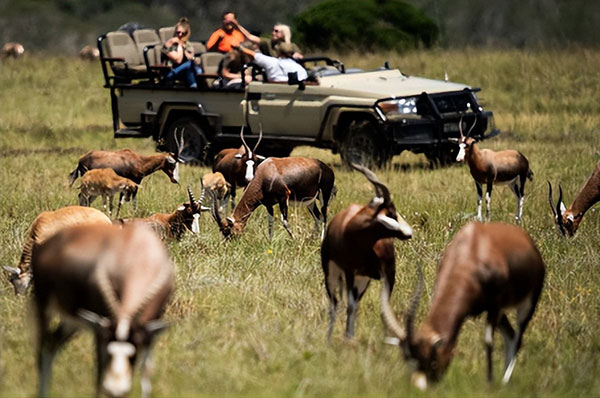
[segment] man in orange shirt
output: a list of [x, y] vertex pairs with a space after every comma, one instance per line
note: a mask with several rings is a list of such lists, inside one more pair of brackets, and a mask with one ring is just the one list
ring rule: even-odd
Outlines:
[[206, 44], [207, 50], [210, 51], [217, 51], [223, 53], [231, 52], [232, 46], [237, 46], [245, 40], [250, 40], [254, 42], [260, 41], [260, 38], [252, 34], [239, 24], [235, 17], [235, 13], [227, 10], [223, 15], [222, 26], [211, 34]]

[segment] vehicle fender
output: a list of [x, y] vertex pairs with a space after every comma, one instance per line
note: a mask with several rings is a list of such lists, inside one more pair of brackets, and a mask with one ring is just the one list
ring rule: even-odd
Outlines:
[[324, 126], [322, 130], [322, 140], [325, 141], [339, 142], [343, 141], [346, 130], [346, 126], [353, 120], [366, 119], [370, 119], [378, 124], [382, 121], [373, 107], [345, 106], [341, 107], [330, 107], [324, 120]]
[[157, 115], [156, 119], [157, 127], [154, 131], [156, 135], [153, 139], [157, 140], [165, 134], [169, 127], [169, 124], [171, 120], [183, 117], [193, 117], [197, 118], [210, 128], [211, 132], [217, 134], [221, 132], [221, 116], [217, 114], [206, 112], [202, 104], [195, 102], [188, 102], [174, 101], [172, 102], [166, 101], [162, 103], [157, 111]]

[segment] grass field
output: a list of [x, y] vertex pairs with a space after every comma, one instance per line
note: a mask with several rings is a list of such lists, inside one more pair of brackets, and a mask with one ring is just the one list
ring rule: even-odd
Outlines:
[[[356, 54], [345, 58], [345, 65], [370, 69], [380, 66], [387, 59], [406, 73], [441, 79], [446, 71], [451, 79], [481, 88], [480, 101], [493, 112], [502, 135], [478, 145], [493, 149], [518, 149], [528, 157], [535, 177], [527, 183], [523, 225], [537, 244], [547, 265], [545, 288], [519, 354], [513, 376], [507, 387], [500, 384], [503, 361], [502, 340], [496, 335], [495, 380], [490, 385], [485, 381], [484, 318], [470, 320], [464, 324], [455, 355], [446, 377], [424, 394], [409, 385], [410, 370], [397, 348], [383, 344], [383, 328], [379, 313], [379, 282], [372, 283], [359, 308], [356, 337], [352, 343], [343, 340], [344, 311], [340, 312], [331, 344], [326, 344], [327, 302], [322, 277], [319, 240], [312, 235], [312, 220], [304, 209], [290, 209], [290, 223], [297, 240], [291, 240], [279, 222], [275, 224], [274, 240], [268, 243], [265, 208], [255, 211], [242, 238], [225, 243], [210, 216], [202, 215], [200, 235], [187, 234], [182, 241], [168, 244], [177, 269], [177, 289], [165, 316], [173, 326], [157, 340], [154, 351], [157, 371], [153, 379], [154, 396], [308, 397], [391, 396], [497, 397], [512, 396], [600, 396], [600, 219], [597, 206], [586, 215], [575, 238], [565, 239], [557, 234], [548, 204], [546, 180], [561, 184], [569, 204], [600, 158], [600, 52], [577, 48], [534, 52], [477, 50], [428, 51], [403, 54]], [[91, 149], [131, 148], [147, 155], [155, 150], [151, 140], [112, 139], [108, 90], [103, 89], [100, 65], [71, 60], [30, 58], [0, 64], [0, 264], [16, 266], [29, 225], [39, 212], [77, 203], [77, 191], [67, 187], [67, 177], [81, 155]], [[420, 321], [428, 310], [437, 263], [444, 248], [460, 227], [475, 217], [476, 191], [466, 165], [431, 170], [423, 156], [404, 153], [394, 158], [391, 168], [377, 172], [380, 179], [388, 184], [398, 210], [415, 229], [413, 240], [396, 243], [397, 273], [392, 303], [399, 317], [405, 311], [416, 280], [415, 263], [423, 262], [427, 287], [417, 316]], [[8, 280], [0, 278], [0, 397], [35, 396], [36, 390], [34, 330], [28, 297], [16, 297]], [[56, 397], [94, 396], [94, 353], [91, 334], [86, 332], [73, 339], [55, 360], [51, 392]], [[182, 186], [172, 185], [161, 172], [146, 178], [138, 196], [139, 215], [171, 211], [186, 198], [185, 186], [190, 183], [199, 194], [201, 177], [209, 168], [182, 166]], [[343, 169], [339, 156], [311, 148], [297, 148], [293, 154], [320, 158], [334, 167], [338, 193], [330, 208], [330, 218], [351, 203], [367, 203], [374, 193], [364, 176]], [[508, 187], [497, 187], [492, 196], [492, 221], [514, 222], [515, 200]], [[133, 214], [128, 202], [121, 211], [124, 218]], [[132, 396], [140, 395], [137, 381]]]

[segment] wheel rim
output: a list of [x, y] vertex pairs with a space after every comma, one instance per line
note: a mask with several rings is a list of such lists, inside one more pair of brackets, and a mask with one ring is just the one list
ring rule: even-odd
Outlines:
[[175, 130], [178, 132], [178, 140], [181, 140], [180, 135], [183, 130], [183, 148], [179, 154], [179, 158], [187, 163], [199, 163], [204, 161], [204, 152], [206, 141], [203, 130], [194, 122], [189, 121], [182, 123], [178, 123], [174, 126], [170, 136], [172, 141], [171, 148], [173, 152], [177, 152], [177, 145], [174, 139]]

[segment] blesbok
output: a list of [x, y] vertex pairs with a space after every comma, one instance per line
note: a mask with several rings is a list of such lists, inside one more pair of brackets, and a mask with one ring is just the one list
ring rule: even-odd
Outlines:
[[[220, 204], [220, 211], [225, 211], [228, 199], [231, 194], [232, 186], [226, 180], [221, 172], [206, 173], [201, 179], [202, 189], [201, 195], [199, 201], [200, 204], [204, 203], [207, 191], [213, 191], [216, 195], [217, 199]], [[209, 211], [210, 207], [206, 208], [202, 208]]]
[[482, 220], [482, 197], [483, 193], [482, 186], [486, 183], [486, 216], [489, 220], [491, 213], [491, 196], [493, 184], [508, 183], [517, 199], [517, 209], [515, 217], [517, 221], [521, 221], [525, 194], [524, 189], [526, 179], [533, 180], [533, 173], [529, 167], [529, 161], [521, 152], [514, 150], [505, 150], [496, 152], [489, 149], [478, 149], [476, 145], [477, 139], [468, 136], [475, 126], [477, 119], [473, 123], [466, 136], [462, 134], [462, 117], [459, 124], [460, 139], [456, 139], [459, 144], [459, 152], [456, 158], [457, 163], [467, 161], [472, 176], [475, 181], [478, 196], [477, 205], [477, 219]]
[[[324, 234], [324, 230], [327, 220], [327, 207], [332, 196], [335, 192], [334, 182], [335, 178], [333, 171], [329, 166], [317, 159], [298, 157], [287, 157], [285, 158], [268, 158], [257, 167], [254, 177], [248, 185], [230, 217], [222, 220], [218, 211], [216, 198], [213, 193], [213, 215], [221, 231], [226, 238], [232, 235], [241, 234], [252, 212], [261, 205], [265, 206], [268, 212], [269, 234], [269, 239], [272, 240], [274, 218], [273, 214], [274, 206], [278, 204], [283, 224], [287, 232], [292, 236], [287, 220], [289, 200], [306, 205], [315, 222], [315, 229], [321, 224], [321, 238]], [[321, 210], [316, 203], [316, 198], [321, 202]]]
[[89, 61], [93, 61], [98, 59], [99, 57], [99, 51], [97, 47], [89, 45], [86, 45], [80, 50], [79, 55], [80, 59]]
[[24, 46], [22, 44], [15, 42], [8, 42], [3, 45], [1, 55], [6, 58], [10, 57], [17, 58], [21, 57], [25, 52]]
[[595, 204], [600, 201], [600, 162], [598, 162], [595, 169], [580, 190], [571, 204], [568, 209], [564, 204], [562, 197], [563, 195], [562, 188], [559, 183], [559, 197], [555, 209], [552, 194], [552, 186], [548, 180], [549, 190], [549, 198], [550, 206], [553, 212], [557, 226], [562, 234], [568, 236], [573, 236], [576, 232], [581, 221], [585, 213]]
[[240, 136], [243, 144], [239, 149], [229, 148], [221, 150], [215, 157], [213, 165], [213, 172], [218, 172], [222, 173], [226, 180], [231, 186], [231, 207], [233, 212], [235, 204], [236, 191], [237, 187], [246, 187], [253, 178], [255, 170], [259, 163], [265, 159], [264, 157], [256, 154], [256, 150], [262, 139], [262, 126], [259, 131], [259, 137], [252, 151], [244, 139], [244, 126], [241, 127]]
[[[174, 267], [169, 257], [165, 246], [150, 228], [140, 226], [86, 225], [66, 228], [47, 240], [34, 251], [31, 264], [33, 272], [34, 300], [39, 331], [38, 361], [39, 381], [39, 396], [48, 396], [52, 363], [56, 353], [81, 326], [90, 326], [95, 333], [97, 362], [97, 397], [102, 390], [111, 396], [120, 397], [128, 394], [131, 389], [134, 365], [138, 355], [142, 358], [141, 396], [149, 397], [151, 389], [151, 349], [153, 338], [166, 327], [165, 322], [160, 319], [174, 287]], [[54, 315], [59, 315], [59, 324], [52, 328]]]
[[39, 214], [34, 220], [30, 228], [24, 244], [18, 267], [3, 267], [8, 273], [10, 281], [13, 285], [16, 294], [24, 294], [29, 287], [32, 276], [30, 266], [32, 254], [36, 247], [60, 230], [66, 227], [77, 225], [101, 223], [99, 224], [111, 224], [111, 220], [102, 212], [94, 208], [77, 206], [70, 206], [51, 211], [45, 211]]
[[[406, 330], [399, 325], [387, 300], [382, 300], [383, 320], [399, 339], [406, 359], [416, 361], [417, 367], [412, 376], [413, 383], [420, 389], [426, 389], [428, 380], [437, 381], [444, 374], [452, 359], [461, 327], [466, 319], [487, 312], [485, 339], [487, 359], [487, 379], [492, 380], [492, 357], [494, 332], [498, 327], [504, 340], [506, 364], [502, 383], [507, 383], [513, 371], [517, 354], [522, 342], [522, 337], [534, 313], [543, 285], [545, 273], [545, 265], [540, 253], [529, 235], [518, 226], [501, 223], [471, 222], [460, 229], [446, 248], [439, 263], [430, 312], [416, 334], [412, 330], [423, 282], [422, 272], [419, 265], [420, 285], [415, 294], [406, 317]], [[516, 331], [511, 325], [506, 314], [511, 307], [516, 309]]]
[[382, 279], [382, 300], [389, 300], [394, 285], [395, 271], [394, 238], [405, 240], [412, 237], [413, 230], [397, 212], [386, 185], [379, 180], [374, 173], [365, 167], [352, 164], [354, 168], [362, 173], [374, 185], [375, 197], [366, 205], [353, 204], [333, 217], [327, 229], [321, 248], [321, 261], [324, 274], [326, 291], [330, 302], [328, 336], [330, 340], [333, 331], [338, 303], [338, 292], [345, 286], [347, 294], [347, 318], [345, 335], [351, 338], [354, 334], [358, 304], [372, 279]]
[[119, 198], [117, 210], [115, 217], [118, 218], [121, 207], [124, 201], [129, 201], [136, 196], [139, 185], [127, 178], [117, 175], [112, 168], [105, 168], [101, 169], [94, 169], [90, 170], [82, 176], [80, 185], [79, 202], [79, 206], [90, 206], [97, 196], [101, 196], [105, 211], [107, 207], [107, 198], [109, 203], [109, 215], [112, 216], [114, 194], [119, 193]]
[[77, 167], [70, 174], [69, 186], [71, 186], [80, 175], [84, 175], [88, 170], [103, 168], [111, 168], [119, 175], [140, 184], [144, 177], [158, 170], [162, 170], [170, 179], [172, 183], [179, 183], [179, 170], [178, 166], [181, 161], [176, 154], [164, 153], [160, 153], [146, 156], [140, 155], [129, 149], [113, 151], [96, 150], [91, 151], [80, 157]]
[[186, 229], [195, 234], [199, 232], [199, 218], [201, 211], [199, 202], [195, 201], [193, 193], [190, 187], [188, 186], [189, 203], [184, 203], [171, 213], [157, 213], [144, 218], [132, 218], [115, 220], [114, 224], [124, 224], [139, 223], [146, 224], [152, 228], [162, 239], [171, 239], [180, 240]]

